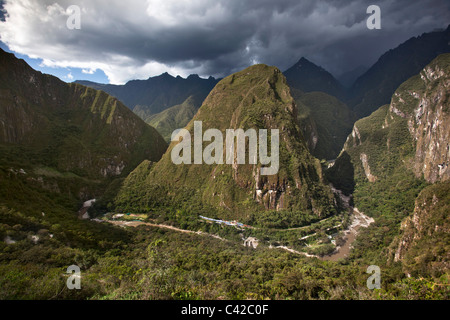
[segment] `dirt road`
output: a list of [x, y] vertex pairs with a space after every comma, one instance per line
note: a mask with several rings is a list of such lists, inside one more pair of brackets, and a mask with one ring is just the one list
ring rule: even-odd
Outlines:
[[144, 225], [152, 227], [169, 229], [175, 231], [185, 233], [201, 235], [206, 235], [223, 241], [227, 241], [227, 240], [220, 237], [219, 236], [199, 231], [194, 231], [182, 229], [167, 225], [148, 223], [149, 222], [135, 221], [108, 221], [108, 223], [109, 223], [120, 226], [129, 227], [137, 227], [143, 225]]

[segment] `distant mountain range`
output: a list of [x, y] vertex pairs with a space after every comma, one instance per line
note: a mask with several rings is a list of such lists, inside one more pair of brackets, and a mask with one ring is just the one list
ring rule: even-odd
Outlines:
[[[157, 127], [158, 131], [163, 135], [166, 141], [170, 141], [170, 137], [173, 130], [183, 127], [187, 124], [201, 105], [203, 101], [219, 80], [212, 77], [204, 80], [197, 75], [191, 75], [185, 79], [179, 76], [174, 77], [166, 73], [159, 76], [153, 77], [146, 80], [134, 80], [129, 82], [124, 85], [116, 85], [102, 84], [86, 81], [77, 81], [77, 83], [91, 87], [95, 89], [102, 90], [119, 99], [135, 113], [145, 121], [153, 126]], [[170, 112], [159, 113], [171, 108]]]
[[[301, 129], [307, 140], [311, 152], [319, 158], [332, 159], [337, 156], [354, 122], [358, 119], [369, 115], [383, 105], [389, 102], [393, 93], [401, 83], [417, 73], [441, 53], [450, 52], [450, 25], [446, 30], [427, 33], [410, 39], [396, 48], [388, 51], [370, 68], [359, 67], [339, 77], [341, 82], [324, 69], [303, 57], [295, 64], [284, 72], [288, 83], [299, 106], [299, 116]], [[155, 127], [163, 136], [166, 141], [170, 141], [171, 134], [175, 129], [182, 128], [190, 121], [218, 80], [213, 78], [202, 79], [193, 74], [186, 79], [171, 76], [166, 73], [149, 79], [131, 81], [124, 85], [107, 85], [84, 81], [77, 82], [106, 92], [116, 97], [148, 123]]]
[[[284, 75], [278, 68], [261, 64], [252, 66], [222, 79], [175, 78], [167, 74], [121, 86], [102, 85], [89, 82], [67, 84], [54, 77], [35, 71], [22, 60], [0, 50], [0, 284], [0, 298], [11, 299], [147, 299], [447, 299], [450, 254], [450, 143], [450, 52], [431, 57], [448, 47], [448, 29], [415, 38], [387, 53], [348, 90], [326, 71], [303, 58]], [[230, 148], [218, 148], [216, 143], [227, 129], [279, 130], [279, 171], [270, 175], [261, 175], [262, 163], [247, 163], [173, 164], [171, 151], [180, 146], [174, 141], [168, 146], [161, 134], [134, 113], [154, 124], [167, 140], [172, 130], [184, 126], [188, 145], [182, 153], [192, 151], [195, 121], [202, 121], [203, 131], [216, 128], [214, 142], [204, 138], [200, 145], [204, 154], [223, 159]], [[83, 273], [83, 290], [68, 290], [64, 271], [72, 264], [78, 265]], [[383, 273], [381, 290], [368, 290], [365, 267], [372, 264], [379, 266]], [[97, 219], [82, 220], [80, 205], [94, 197], [98, 200], [90, 210]], [[127, 102], [127, 106], [104, 91], [110, 90]], [[202, 217], [227, 220], [227, 224], [217, 224]], [[323, 261], [337, 254], [341, 255], [337, 261]], [[239, 153], [234, 149], [231, 155], [236, 159]], [[374, 222], [361, 225], [360, 219]], [[423, 64], [415, 74], [409, 74]]]
[[428, 64], [440, 54], [450, 52], [450, 24], [447, 29], [442, 31], [435, 31], [411, 38], [397, 47], [383, 54], [373, 66], [367, 69], [361, 66], [340, 76], [340, 82], [328, 72], [305, 58], [301, 58], [296, 64], [284, 72], [290, 86], [304, 92], [320, 91], [335, 97], [344, 102], [357, 114], [358, 118], [364, 117], [369, 115], [383, 105], [389, 102], [392, 95], [399, 85], [422, 70]]
[[176, 105], [182, 104], [188, 97], [193, 96], [201, 103], [218, 81], [214, 78], [203, 79], [196, 75], [191, 75], [185, 79], [179, 76], [174, 77], [165, 72], [159, 76], [151, 77], [146, 80], [133, 80], [128, 82], [124, 85], [118, 85], [102, 84], [86, 81], [75, 81], [78, 83], [91, 87], [95, 89], [102, 90], [119, 99], [127, 106], [145, 120], [145, 117], [156, 114], [164, 110]]
[[428, 64], [440, 54], [450, 52], [450, 24], [446, 30], [427, 33], [425, 33], [420, 36], [411, 38], [394, 49], [390, 50], [381, 56], [377, 62], [366, 72], [357, 79], [347, 93], [347, 97], [346, 101], [359, 117], [364, 117], [369, 115], [383, 105], [389, 103], [392, 95], [399, 85], [422, 70]]

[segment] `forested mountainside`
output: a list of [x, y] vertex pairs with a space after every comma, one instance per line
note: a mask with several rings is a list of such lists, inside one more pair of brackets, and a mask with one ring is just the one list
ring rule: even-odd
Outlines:
[[[151, 168], [146, 163], [132, 174], [119, 195], [118, 206], [124, 210], [148, 210], [154, 207], [173, 202], [174, 197], [213, 206], [217, 216], [244, 219], [250, 219], [250, 212], [265, 210], [293, 210], [299, 214], [313, 212], [319, 217], [333, 213], [334, 197], [329, 186], [324, 182], [320, 162], [309, 153], [297, 122], [297, 109], [284, 76], [277, 68], [261, 65], [255, 65], [223, 79], [212, 91], [187, 127], [194, 142], [194, 121], [202, 121], [203, 130], [214, 128], [221, 131], [225, 140], [225, 129], [278, 129], [280, 133], [280, 163], [278, 173], [266, 176], [260, 174], [261, 164], [228, 165], [224, 164], [202, 165], [175, 165], [171, 159], [171, 153], [176, 143], [172, 143], [163, 158]], [[224, 160], [226, 151], [223, 147]], [[209, 144], [204, 142], [203, 148]], [[136, 178], [141, 182], [136, 184]], [[248, 158], [248, 145], [246, 148]]]
[[300, 127], [305, 138], [310, 151], [316, 158], [328, 160], [334, 159], [338, 156], [347, 137], [351, 131], [354, 123], [357, 119], [356, 114], [344, 103], [338, 99], [323, 92], [318, 91], [305, 93], [292, 88], [292, 93], [297, 105], [299, 112], [298, 118]]
[[54, 77], [35, 71], [22, 60], [17, 59], [11, 54], [0, 50], [0, 88], [1, 92], [0, 117], [0, 134], [1, 160], [4, 165], [23, 165], [51, 167], [62, 172], [69, 172], [95, 179], [126, 174], [136, 167], [143, 159], [158, 160], [167, 148], [167, 144], [155, 129], [147, 125], [120, 102], [107, 94], [78, 84], [67, 84]]
[[[201, 120], [206, 128], [228, 128], [280, 129], [280, 169], [276, 175], [264, 177], [256, 174], [261, 166], [175, 166], [169, 161], [173, 143], [161, 160], [159, 158], [166, 149], [163, 139], [116, 100], [104, 93], [75, 84], [68, 85], [34, 71], [10, 55], [3, 55], [1, 67], [2, 153], [0, 170], [0, 299], [448, 299], [448, 180], [442, 162], [449, 158], [431, 157], [447, 136], [435, 125], [448, 126], [448, 56], [440, 56], [419, 75], [399, 88], [391, 106], [384, 106], [368, 118], [358, 121], [343, 151], [328, 171], [326, 164], [311, 156], [299, 125], [298, 110], [282, 72], [273, 67], [257, 65], [224, 79], [211, 93], [193, 119], [186, 127], [192, 133], [193, 122]], [[354, 204], [376, 220], [366, 229], [361, 229], [349, 255], [337, 261], [326, 261], [323, 256], [342, 244], [342, 238], [337, 236], [352, 224], [350, 212], [342, 211], [329, 182], [349, 195], [354, 192]], [[114, 150], [127, 159], [127, 150], [134, 150], [143, 157], [132, 155], [135, 161], [141, 164], [122, 181], [121, 179], [133, 164], [124, 162], [123, 170], [106, 171], [91, 161], [89, 168], [57, 157], [61, 148], [73, 141], [93, 158]], [[367, 266], [375, 264], [381, 266], [382, 289], [371, 291], [366, 286]], [[79, 265], [82, 275], [82, 290], [69, 290], [66, 285], [68, 265]], [[241, 227], [210, 223], [199, 216], [209, 214], [217, 218], [241, 218], [250, 225]], [[78, 210], [86, 199], [99, 196], [91, 212], [97, 220], [80, 220]], [[126, 126], [132, 139], [122, 148], [127, 132], [117, 132]], [[6, 122], [6, 116], [22, 120], [13, 123]], [[74, 149], [72, 159], [78, 159], [79, 148]], [[151, 149], [131, 148], [137, 144]], [[47, 127], [58, 127], [46, 134]], [[70, 150], [61, 149], [70, 158]], [[335, 99], [324, 95], [324, 101]]]
[[450, 154], [449, 140], [450, 128], [449, 106], [450, 70], [450, 54], [443, 54], [435, 59], [420, 72], [403, 83], [395, 92], [389, 105], [383, 106], [368, 117], [357, 121], [334, 167], [328, 170], [327, 175], [331, 181], [338, 182], [354, 170], [355, 185], [346, 184], [349, 193], [354, 187], [354, 201], [356, 206], [377, 220], [377, 226], [369, 232], [366, 239], [360, 239], [361, 243], [367, 244], [371, 236], [372, 247], [385, 248], [384, 253], [378, 257], [391, 263], [400, 262], [408, 275], [439, 277], [448, 272], [449, 258], [448, 208], [449, 204], [448, 189]]
[[218, 82], [215, 78], [202, 79], [197, 75], [191, 75], [185, 79], [179, 76], [174, 77], [166, 73], [159, 76], [151, 77], [146, 80], [136, 80], [130, 81], [123, 85], [118, 85], [102, 84], [86, 81], [78, 81], [76, 82], [99, 90], [107, 92], [121, 101], [146, 122], [157, 129], [163, 136], [167, 142], [170, 142], [170, 136], [173, 131], [179, 128], [183, 128], [190, 121], [209, 93]]

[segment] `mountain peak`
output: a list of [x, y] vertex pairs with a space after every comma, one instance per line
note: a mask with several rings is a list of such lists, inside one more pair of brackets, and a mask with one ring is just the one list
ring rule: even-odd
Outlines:
[[200, 79], [199, 75], [197, 74], [192, 74], [188, 76], [187, 79], [192, 79], [190, 80], [196, 79]]
[[[202, 206], [214, 208], [211, 214], [221, 218], [240, 219], [248, 217], [249, 212], [272, 210], [291, 210], [298, 207], [305, 211], [311, 210], [319, 215], [325, 207], [311, 199], [318, 197], [331, 205], [332, 197], [330, 190], [323, 183], [318, 167], [318, 160], [312, 157], [305, 144], [297, 120], [297, 109], [284, 76], [278, 68], [261, 64], [257, 64], [229, 76], [220, 81], [204, 101], [197, 113], [185, 128], [190, 133], [190, 142], [195, 134], [195, 123], [200, 123], [204, 131], [213, 128], [221, 132], [224, 138], [227, 130], [243, 130], [278, 129], [280, 149], [285, 152], [276, 166], [280, 166], [278, 171], [268, 176], [261, 176], [262, 163], [253, 164], [247, 163], [231, 165], [215, 162], [209, 165], [191, 165], [187, 163], [176, 165], [171, 159], [172, 153], [178, 144], [173, 142], [164, 156], [150, 171], [145, 173], [145, 185], [136, 186], [130, 181], [125, 182], [124, 188], [127, 192], [142, 191], [146, 194], [153, 194], [155, 189], [163, 186], [171, 189], [171, 195], [176, 195], [194, 201], [200, 200]], [[308, 186], [321, 185], [319, 194], [314, 195]], [[220, 158], [225, 159], [227, 151], [223, 147], [219, 154]], [[134, 210], [138, 210], [139, 203], [132, 204]], [[189, 190], [196, 190], [195, 200]], [[297, 163], [298, 167], [293, 168], [292, 163]]]
[[314, 65], [314, 63], [313, 63], [304, 57], [301, 57], [297, 63], [296, 65], [302, 64], [306, 64], [305, 63]]
[[165, 72], [160, 75], [155, 77], [151, 77], [147, 80], [155, 79], [153, 78], [169, 79], [175, 79], [174, 77], [167, 72]]
[[290, 86], [296, 89], [306, 92], [321, 91], [341, 99], [344, 97], [344, 90], [341, 84], [326, 70], [310, 61], [303, 56], [296, 64], [284, 72]]
[[450, 52], [450, 24], [446, 31], [440, 31], [425, 33], [418, 37], [413, 37], [404, 42], [397, 47], [384, 53], [370, 69], [356, 80], [351, 89], [351, 95], [349, 101], [350, 107], [361, 117], [366, 117], [376, 110], [381, 106], [389, 103], [394, 92], [397, 87], [409, 78], [420, 72], [422, 69], [440, 54]]

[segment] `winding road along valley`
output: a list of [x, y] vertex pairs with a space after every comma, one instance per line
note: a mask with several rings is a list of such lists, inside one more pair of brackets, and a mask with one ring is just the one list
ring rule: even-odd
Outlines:
[[[349, 203], [350, 197], [345, 196], [338, 190], [334, 189], [340, 196], [344, 204], [350, 212], [352, 221], [348, 229], [344, 230], [344, 243], [342, 246], [338, 246], [332, 254], [322, 257], [295, 250], [284, 246], [269, 246], [270, 249], [282, 249], [297, 254], [303, 255], [309, 257], [314, 257], [328, 261], [335, 261], [347, 257], [358, 234], [360, 228], [365, 228], [375, 221], [373, 218], [367, 216], [356, 208], [350, 206]], [[106, 221], [114, 225], [125, 227], [137, 227], [143, 225], [159, 228], [163, 228], [179, 232], [201, 235], [205, 235], [224, 241], [229, 241], [216, 235], [198, 231], [194, 231], [182, 229], [167, 225], [138, 221], [106, 220]], [[255, 238], [243, 239], [244, 246], [255, 248], [258, 246], [259, 241]], [[87, 211], [92, 205], [95, 200], [93, 200], [85, 203], [79, 213], [79, 215], [86, 219]], [[103, 222], [105, 220], [91, 219], [98, 222]], [[314, 235], [310, 235], [306, 237], [313, 236]]]
[[[344, 230], [344, 244], [341, 246], [336, 248], [335, 252], [329, 255], [323, 257], [317, 256], [302, 252], [284, 246], [268, 247], [272, 249], [282, 249], [297, 254], [303, 255], [309, 257], [314, 257], [328, 261], [335, 261], [347, 257], [350, 252], [352, 245], [355, 240], [360, 228], [363, 227], [363, 228], [368, 227], [375, 220], [365, 215], [356, 208], [349, 207], [352, 212], [352, 222], [348, 229]], [[210, 236], [223, 241], [228, 241], [216, 235], [197, 231], [186, 230], [167, 225], [157, 224], [147, 222], [135, 221], [131, 221], [109, 220], [108, 222], [115, 225], [126, 227], [137, 227], [143, 225], [159, 228], [163, 228], [179, 232], [186, 233]], [[256, 248], [258, 244], [257, 239], [252, 238], [250, 242], [249, 239], [244, 239], [244, 245]]]

